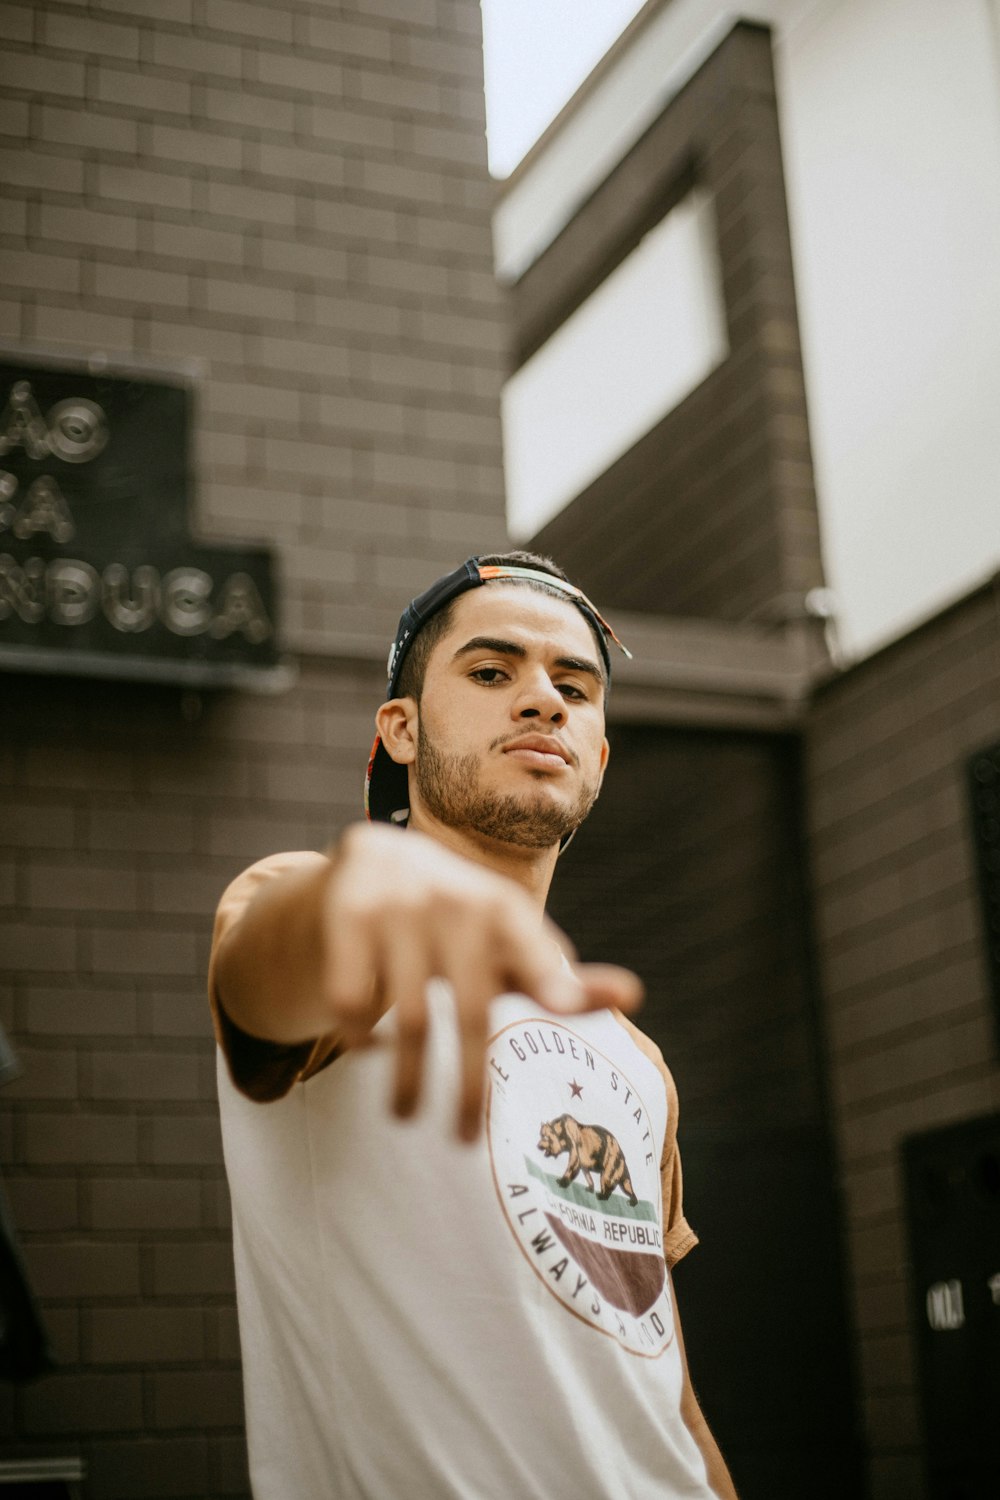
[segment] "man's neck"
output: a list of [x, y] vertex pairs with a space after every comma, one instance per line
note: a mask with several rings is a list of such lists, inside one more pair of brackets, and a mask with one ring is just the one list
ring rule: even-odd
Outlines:
[[559, 851], [558, 845], [540, 849], [523, 847], [444, 824], [425, 809], [413, 807], [407, 825], [440, 842], [452, 851], [505, 876], [524, 888], [540, 910], [544, 910]]

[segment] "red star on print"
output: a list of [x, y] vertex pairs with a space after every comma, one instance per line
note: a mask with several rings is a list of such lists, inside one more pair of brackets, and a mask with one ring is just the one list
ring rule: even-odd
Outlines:
[[582, 1086], [577, 1083], [575, 1079], [570, 1083], [571, 1097], [582, 1097]]

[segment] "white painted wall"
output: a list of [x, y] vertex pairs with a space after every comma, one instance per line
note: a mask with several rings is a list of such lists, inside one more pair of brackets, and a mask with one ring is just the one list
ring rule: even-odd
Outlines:
[[988, 0], [847, 0], [824, 7], [811, 26], [791, 35], [779, 54], [785, 154], [806, 376], [827, 571], [840, 603], [844, 642], [861, 655], [1000, 567], [1000, 75]]
[[743, 8], [712, 0], [663, 0], [605, 80], [585, 97], [537, 161], [519, 173], [498, 208], [495, 225], [498, 265], [511, 278], [528, 266], [739, 16], [773, 25], [791, 225], [828, 580], [839, 597], [841, 634], [849, 652], [864, 654], [1000, 567], [1000, 8], [993, 0], [749, 0]]
[[502, 397], [508, 526], [514, 539], [527, 539], [645, 434], [727, 356], [728, 349], [712, 199], [703, 192], [692, 192], [655, 226], [591, 296], [507, 383]]

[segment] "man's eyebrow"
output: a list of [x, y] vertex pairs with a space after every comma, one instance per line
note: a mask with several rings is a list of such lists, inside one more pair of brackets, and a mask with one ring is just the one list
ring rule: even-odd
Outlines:
[[[457, 649], [452, 659], [457, 660], [464, 655], [481, 650], [485, 650], [522, 659], [528, 655], [525, 647], [517, 643], [487, 636], [478, 636], [471, 639]], [[604, 675], [596, 663], [587, 659], [571, 657], [558, 657], [554, 664], [566, 670], [582, 672], [591, 676], [603, 685], [605, 680]]]
[[500, 654], [522, 658], [526, 657], [527, 653], [526, 649], [517, 643], [487, 636], [478, 636], [469, 640], [455, 651], [452, 659], [456, 660], [465, 654], [480, 650], [489, 650]]
[[561, 657], [556, 659], [556, 665], [568, 670], [579, 671], [592, 676], [603, 685], [604, 681], [604, 675], [597, 664], [587, 659]]

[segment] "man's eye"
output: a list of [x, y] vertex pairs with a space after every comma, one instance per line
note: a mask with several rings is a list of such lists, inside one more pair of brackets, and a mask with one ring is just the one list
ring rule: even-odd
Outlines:
[[496, 685], [506, 678], [507, 674], [502, 669], [495, 667], [484, 667], [475, 670], [470, 674], [472, 678], [486, 685]]
[[569, 683], [559, 684], [559, 691], [566, 697], [575, 700], [582, 700], [586, 698], [586, 693], [578, 687]]

